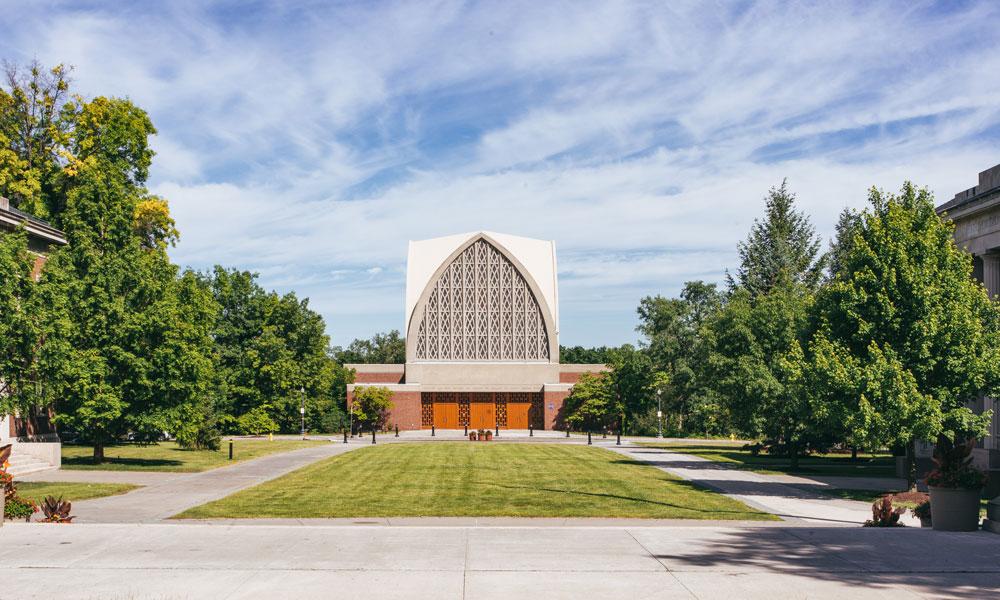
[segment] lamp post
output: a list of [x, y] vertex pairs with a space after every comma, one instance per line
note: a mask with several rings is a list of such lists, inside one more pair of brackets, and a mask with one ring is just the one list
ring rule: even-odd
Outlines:
[[662, 429], [662, 413], [661, 396], [662, 390], [657, 388], [657, 394], [658, 408], [657, 412], [658, 424], [658, 431], [657, 438], [661, 439], [663, 438]]
[[300, 393], [301, 397], [300, 406], [301, 432], [303, 440], [307, 439], [305, 435], [304, 420], [305, 409], [304, 405], [305, 395], [304, 387], [300, 387]]

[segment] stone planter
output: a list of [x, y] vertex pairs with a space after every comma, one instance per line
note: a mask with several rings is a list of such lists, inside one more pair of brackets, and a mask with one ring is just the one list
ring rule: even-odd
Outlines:
[[931, 518], [933, 530], [942, 531], [975, 531], [979, 529], [979, 512], [980, 490], [973, 490], [957, 488], [941, 488], [930, 486]]

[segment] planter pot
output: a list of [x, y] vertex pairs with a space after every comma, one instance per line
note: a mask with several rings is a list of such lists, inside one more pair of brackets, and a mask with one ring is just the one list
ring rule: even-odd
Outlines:
[[934, 530], [943, 531], [975, 531], [979, 529], [979, 515], [980, 489], [971, 490], [958, 488], [941, 488], [929, 486], [930, 496], [932, 526]]

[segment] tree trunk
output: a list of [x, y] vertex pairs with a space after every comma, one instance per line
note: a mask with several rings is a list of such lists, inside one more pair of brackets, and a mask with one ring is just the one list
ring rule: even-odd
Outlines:
[[852, 461], [856, 461], [858, 457], [858, 453], [857, 448], [852, 446], [851, 451], [851, 459]]
[[797, 444], [793, 443], [788, 444], [790, 459], [790, 470], [798, 470], [799, 466], [799, 455], [798, 451]]
[[105, 459], [104, 452], [104, 447], [103, 443], [95, 443], [93, 447], [93, 461], [95, 464], [99, 464], [103, 463]]
[[908, 487], [908, 491], [913, 492], [917, 492], [917, 469], [915, 453], [915, 441], [911, 439], [906, 445], [906, 474]]

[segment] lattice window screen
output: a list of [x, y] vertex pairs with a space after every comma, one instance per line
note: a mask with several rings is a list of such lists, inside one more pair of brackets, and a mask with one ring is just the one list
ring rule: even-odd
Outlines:
[[463, 251], [443, 273], [435, 284], [425, 305], [417, 334], [415, 354], [418, 360], [493, 361], [532, 361], [549, 359], [549, 343], [540, 306], [523, 276], [509, 260], [487, 241], [480, 239]]

